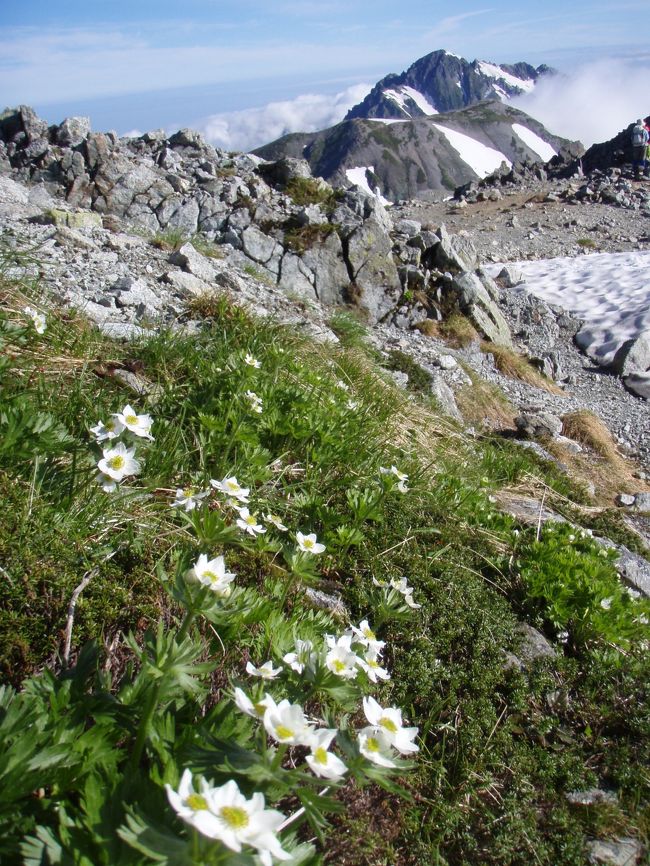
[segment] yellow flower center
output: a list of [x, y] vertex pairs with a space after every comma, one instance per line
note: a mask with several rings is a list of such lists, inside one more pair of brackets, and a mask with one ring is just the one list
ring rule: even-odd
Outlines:
[[372, 752], [376, 752], [380, 751], [380, 747], [377, 739], [373, 737], [369, 737], [366, 742], [366, 750]]
[[344, 670], [345, 668], [345, 663], [338, 659], [333, 660], [333, 667], [335, 671], [340, 672]]
[[388, 731], [392, 733], [397, 733], [398, 729], [397, 725], [389, 718], [384, 716], [379, 719], [379, 725], [386, 729]]
[[207, 571], [204, 571], [204, 577], [207, 577], [210, 582], [214, 583], [218, 582], [219, 578], [219, 576], [213, 572], [209, 570], [205, 570]]
[[318, 747], [313, 754], [314, 754], [314, 759], [319, 763], [325, 765], [327, 764], [327, 751], [322, 747]]
[[291, 739], [294, 735], [294, 731], [291, 729], [283, 725], [276, 726], [276, 734], [279, 739]]
[[241, 807], [225, 806], [220, 809], [219, 813], [228, 826], [236, 830], [240, 830], [248, 826], [250, 821], [249, 816], [245, 809]]
[[136, 415], [133, 414], [125, 416], [125, 420], [127, 424], [136, 425], [138, 422], [138, 418]]
[[111, 469], [115, 470], [119, 470], [123, 468], [125, 462], [123, 457], [121, 455], [117, 455], [112, 457], [108, 460], [108, 465]]
[[257, 715], [261, 717], [265, 714], [266, 710], [266, 706], [262, 703], [256, 703], [258, 704], [254, 704], [254, 709]]
[[369, 640], [374, 641], [376, 640], [376, 636], [374, 632], [369, 628], [365, 628], [363, 632], [364, 636]]
[[238, 484], [229, 481], [229, 482], [226, 483], [226, 485], [230, 491], [235, 492], [236, 492], [240, 489]]
[[186, 802], [187, 806], [194, 811], [207, 810], [208, 808], [208, 804], [205, 798], [201, 795], [196, 793], [192, 793], [187, 797]]
[[370, 668], [374, 669], [378, 669], [380, 666], [375, 660], [369, 659], [371, 660], [367, 660], [367, 663]]
[[252, 526], [256, 524], [256, 519], [254, 515], [250, 515], [244, 519], [247, 525]]
[[194, 488], [188, 488], [190, 487], [183, 489], [183, 496], [186, 498], [191, 498], [194, 494]]
[[306, 548], [310, 549], [314, 547], [314, 541], [310, 539], [304, 539], [303, 542], [303, 546]]

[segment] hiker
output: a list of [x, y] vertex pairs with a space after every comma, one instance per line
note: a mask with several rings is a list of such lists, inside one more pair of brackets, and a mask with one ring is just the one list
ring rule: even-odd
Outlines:
[[[645, 159], [645, 166], [644, 177], [650, 177], [650, 140], [649, 140], [647, 145]], [[645, 128], [648, 133], [650, 139], [650, 115], [644, 118], [644, 124]]]
[[641, 170], [646, 168], [646, 150], [650, 139], [650, 135], [644, 124], [643, 120], [639, 118], [636, 122], [632, 129], [631, 137], [632, 151], [632, 165], [634, 173], [634, 179], [639, 179]]

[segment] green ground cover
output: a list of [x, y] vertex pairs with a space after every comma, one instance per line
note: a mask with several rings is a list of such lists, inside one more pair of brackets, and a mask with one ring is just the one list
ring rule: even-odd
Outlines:
[[[4, 517], [0, 530], [0, 808], [1, 862], [29, 864], [355, 864], [584, 864], [587, 839], [629, 835], [647, 843], [650, 733], [647, 602], [631, 596], [619, 582], [609, 556], [576, 528], [521, 528], [495, 508], [493, 492], [532, 479], [578, 504], [582, 494], [563, 476], [507, 444], [465, 436], [424, 403], [394, 386], [349, 320], [338, 318], [341, 347], [312, 345], [273, 323], [254, 320], [224, 296], [203, 305], [205, 328], [198, 336], [163, 332], [130, 346], [111, 342], [71, 313], [48, 309], [45, 331], [25, 309], [38, 296], [13, 265], [3, 278], [0, 317], [0, 499]], [[519, 653], [521, 620], [544, 631], [558, 655], [522, 666], [505, 663], [505, 652]], [[596, 786], [616, 792], [616, 803], [586, 806], [569, 804], [565, 793]], [[111, 371], [133, 369], [150, 388], [147, 398], [130, 392]], [[114, 440], [101, 426], [132, 417]]]

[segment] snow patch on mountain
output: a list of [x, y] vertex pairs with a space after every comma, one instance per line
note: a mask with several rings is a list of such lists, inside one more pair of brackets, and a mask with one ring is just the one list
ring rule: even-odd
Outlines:
[[437, 109], [430, 103], [424, 94], [413, 88], [405, 85], [402, 90], [420, 109], [424, 114], [429, 116], [439, 113]]
[[528, 128], [520, 124], [515, 123], [511, 125], [514, 133], [532, 150], [545, 162], [547, 162], [557, 155], [557, 151], [547, 142]]
[[535, 86], [535, 82], [532, 80], [521, 79], [507, 72], [498, 66], [484, 61], [478, 61], [478, 66], [481, 73], [487, 77], [493, 78], [504, 82], [512, 87], [516, 87], [525, 92], [531, 92]]
[[451, 146], [456, 150], [460, 157], [479, 177], [484, 178], [496, 171], [504, 161], [510, 168], [512, 164], [503, 153], [480, 142], [467, 135], [434, 123], [433, 125], [445, 136]]
[[371, 190], [367, 177], [367, 172], [374, 172], [374, 166], [361, 166], [344, 170], [349, 182], [358, 186], [370, 195], [376, 197], [381, 204], [389, 207], [392, 203], [386, 199], [376, 190]]

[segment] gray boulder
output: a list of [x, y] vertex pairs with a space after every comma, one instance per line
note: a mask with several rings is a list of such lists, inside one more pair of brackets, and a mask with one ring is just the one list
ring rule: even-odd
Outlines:
[[632, 373], [621, 378], [627, 390], [639, 397], [650, 401], [650, 373]]
[[68, 117], [55, 129], [55, 140], [58, 145], [62, 147], [75, 147], [85, 140], [91, 130], [90, 117], [75, 117]]
[[367, 313], [369, 321], [375, 323], [381, 320], [394, 306], [401, 293], [401, 285], [397, 268], [392, 257], [392, 242], [384, 227], [373, 218], [369, 218], [347, 238], [346, 256], [351, 285], [351, 300]]
[[215, 273], [215, 269], [209, 260], [195, 249], [195, 247], [189, 242], [184, 244], [176, 251], [171, 254], [169, 258], [170, 262], [177, 265], [188, 273], [201, 280], [209, 283], [214, 279]]
[[615, 372], [622, 376], [628, 376], [631, 374], [640, 374], [644, 373], [650, 369], [650, 330], [646, 329], [639, 334], [636, 338], [626, 341], [616, 353], [612, 362], [612, 367]]
[[470, 320], [477, 330], [489, 340], [499, 345], [512, 346], [512, 340], [509, 327], [499, 308], [478, 276], [468, 271], [452, 279], [449, 287], [456, 305]]

